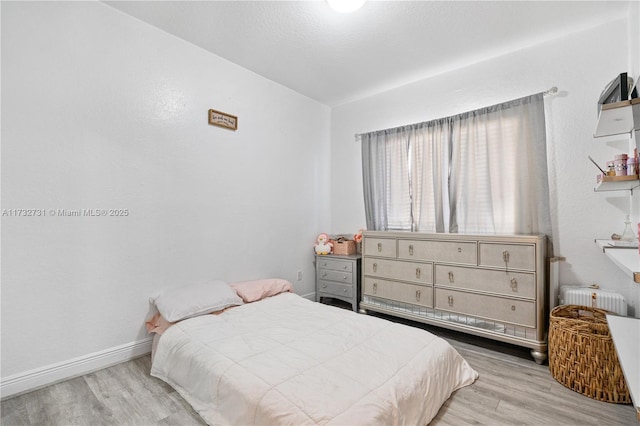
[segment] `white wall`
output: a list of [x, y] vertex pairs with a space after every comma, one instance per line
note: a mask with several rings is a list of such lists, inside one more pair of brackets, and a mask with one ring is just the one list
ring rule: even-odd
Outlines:
[[[594, 140], [592, 136], [597, 116], [596, 104], [603, 87], [619, 73], [627, 70], [629, 46], [626, 20], [618, 20], [595, 28], [531, 47], [411, 84], [359, 101], [337, 107], [332, 110], [331, 151], [332, 179], [332, 229], [355, 229], [365, 226], [361, 170], [360, 145], [354, 141], [354, 134], [436, 119], [544, 91], [554, 86], [559, 88], [559, 95], [545, 101], [547, 119], [551, 196], [555, 207], [552, 212], [555, 254], [568, 258], [560, 267], [561, 284], [597, 284], [621, 292], [636, 308], [640, 301], [640, 286], [633, 283], [599, 251], [593, 238], [604, 238], [623, 231], [625, 215], [629, 207], [628, 193], [593, 193], [597, 170], [586, 158], [589, 154], [602, 164], [619, 152], [628, 152], [628, 138], [611, 138], [607, 140]], [[638, 209], [634, 209], [633, 222], [638, 222]]]
[[640, 77], [640, 2], [632, 1], [629, 6], [629, 20], [628, 24], [629, 34], [629, 71], [631, 76], [635, 79], [637, 87], [640, 88], [640, 85], [637, 84]]
[[[329, 108], [115, 10], [99, 2], [2, 2], [2, 209], [44, 209], [46, 217], [2, 217], [2, 379], [12, 378], [148, 338], [144, 329], [149, 296], [163, 289], [203, 279], [242, 280], [274, 276], [291, 280], [300, 295], [314, 292], [313, 243], [319, 230], [328, 230]], [[50, 209], [128, 209], [127, 217], [51, 217]], [[240, 117], [237, 132], [207, 125], [207, 109], [211, 107]], [[296, 281], [296, 271], [303, 271], [303, 281]]]

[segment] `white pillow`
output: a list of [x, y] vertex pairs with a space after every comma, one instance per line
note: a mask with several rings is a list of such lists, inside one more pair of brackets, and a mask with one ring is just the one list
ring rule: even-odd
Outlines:
[[230, 306], [234, 306], [243, 304], [242, 300], [230, 286], [224, 281], [215, 280], [207, 282], [193, 284], [182, 287], [166, 290], [156, 297], [150, 299], [150, 302], [155, 304], [158, 310], [165, 319], [170, 322], [174, 322], [189, 318], [222, 310]]

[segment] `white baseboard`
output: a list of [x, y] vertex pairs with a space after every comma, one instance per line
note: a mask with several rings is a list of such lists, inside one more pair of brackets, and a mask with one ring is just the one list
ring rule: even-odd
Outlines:
[[0, 386], [0, 399], [4, 399], [50, 385], [65, 380], [76, 377], [123, 362], [136, 358], [151, 352], [152, 338], [142, 340], [129, 343], [47, 366], [20, 373], [1, 379]]

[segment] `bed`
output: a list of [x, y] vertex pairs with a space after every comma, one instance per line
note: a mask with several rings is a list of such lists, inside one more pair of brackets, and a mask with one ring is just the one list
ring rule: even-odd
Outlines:
[[229, 425], [324, 424], [328, 425], [399, 424], [424, 425], [430, 422], [453, 391], [472, 383], [479, 376], [460, 355], [444, 340], [424, 330], [310, 301], [287, 290], [213, 312], [217, 315], [201, 314], [176, 322], [164, 330], [154, 349], [151, 375], [169, 383], [211, 425]]

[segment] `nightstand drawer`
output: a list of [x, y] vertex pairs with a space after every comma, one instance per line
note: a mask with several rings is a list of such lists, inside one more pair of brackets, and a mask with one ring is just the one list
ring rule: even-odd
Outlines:
[[327, 269], [331, 270], [349, 272], [353, 272], [353, 264], [351, 261], [347, 261], [332, 259], [322, 258], [318, 260], [318, 267], [321, 269]]
[[345, 272], [337, 271], [332, 270], [320, 269], [318, 278], [321, 280], [326, 280], [333, 281], [350, 284], [353, 283], [353, 274], [349, 272]]
[[318, 291], [325, 295], [325, 294], [338, 296], [350, 298], [353, 297], [353, 286], [345, 284], [339, 284], [339, 283], [320, 280], [318, 286]]

